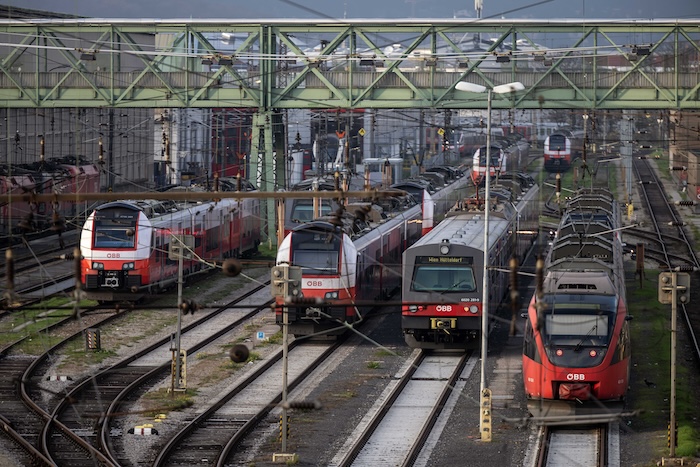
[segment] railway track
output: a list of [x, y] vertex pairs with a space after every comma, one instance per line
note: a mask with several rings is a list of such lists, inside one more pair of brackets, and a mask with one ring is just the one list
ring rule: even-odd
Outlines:
[[609, 435], [617, 430], [610, 430], [608, 425], [598, 425], [594, 426], [544, 426], [540, 428], [539, 438], [540, 442], [537, 449], [536, 461], [533, 465], [537, 467], [606, 467], [620, 464], [620, 460], [613, 454], [619, 450], [612, 447], [615, 443], [619, 444], [619, 439]]
[[[0, 376], [4, 384], [0, 384], [0, 421], [6, 428], [3, 433], [14, 443], [17, 458], [29, 460], [26, 464], [49, 465], [112, 464], [99, 450], [100, 444], [97, 448], [86, 441], [95, 437], [91, 432], [106, 424], [107, 418], [100, 418], [111, 401], [108, 394], [96, 396], [99, 389], [92, 395], [81, 394], [79, 387], [93, 387], [101, 375], [118, 386], [134, 376], [138, 371], [128, 367], [124, 370], [112, 369], [98, 373], [97, 379], [90, 378], [82, 383], [78, 382], [64, 393], [55, 393], [44, 388], [44, 376], [62, 347], [74, 338], [80, 338], [87, 327], [101, 326], [123, 315], [111, 314], [105, 318], [100, 316], [90, 317], [86, 327], [85, 317], [79, 321], [79, 329], [68, 335], [38, 358], [17, 356], [9, 356], [0, 360]], [[192, 324], [192, 328], [218, 314], [220, 320], [232, 326], [240, 325], [241, 319], [232, 324], [231, 316], [226, 317], [223, 311], [229, 309], [230, 304], [221, 309], [219, 313], [212, 313]], [[77, 431], [74, 432], [60, 420], [62, 409], [72, 413], [80, 413], [83, 420], [89, 427], [74, 425], [69, 415], [63, 420]], [[3, 348], [3, 355], [10, 354], [15, 347], [21, 344], [22, 338]], [[161, 349], [171, 339], [167, 338], [153, 346]], [[183, 328], [183, 342], [186, 342], [187, 328]], [[98, 408], [90, 407], [90, 403], [104, 404]], [[81, 406], [88, 398], [92, 398], [86, 407]], [[169, 371], [169, 364], [164, 364], [165, 371]], [[217, 336], [207, 333], [212, 339]], [[263, 289], [264, 285], [256, 289]]]
[[[46, 406], [57, 402], [63, 396], [42, 390], [37, 386], [25, 385], [26, 381], [31, 378], [37, 361], [36, 357], [19, 354], [13, 355], [14, 350], [19, 347], [31, 336], [37, 337], [37, 333], [25, 335], [3, 346], [0, 355], [0, 418], [4, 427], [3, 434], [13, 442], [13, 452], [17, 458], [31, 460], [25, 465], [54, 465], [41, 450], [40, 433], [49, 417]], [[79, 322], [71, 317], [64, 318], [45, 327], [38, 335], [60, 332], [66, 337], [43, 354], [47, 359], [72, 340], [81, 337], [86, 328], [97, 326], [102, 326], [121, 317], [118, 313], [105, 316], [92, 316]]]
[[[93, 465], [95, 458], [103, 458], [107, 464], [120, 465], [115, 459], [120, 456], [112, 452], [111, 439], [112, 429], [123, 412], [123, 402], [137, 397], [147, 390], [150, 383], [159, 382], [170, 374], [171, 363], [168, 357], [171, 340], [168, 336], [112, 366], [96, 373], [89, 378], [66, 390], [65, 396], [54, 408], [41, 434], [41, 446], [46, 456], [58, 465]], [[189, 353], [194, 353], [229, 333], [260, 312], [267, 309], [269, 302], [259, 306], [252, 306], [234, 319], [226, 312], [233, 306], [264, 289], [266, 285], [262, 285], [243, 295], [233, 302], [213, 311], [182, 329], [182, 347]], [[77, 444], [81, 449], [80, 456], [74, 451]]]
[[[663, 183], [647, 159], [633, 158], [633, 167], [639, 181], [639, 186], [646, 210], [650, 218], [657, 247], [654, 257], [660, 265], [660, 269], [675, 270], [691, 270], [696, 272], [692, 273], [691, 283], [698, 284], [700, 279], [697, 273], [700, 268], [700, 262], [697, 257], [692, 242], [686, 233], [683, 220], [671, 203], [663, 187]], [[700, 362], [700, 347], [698, 340], [700, 333], [700, 304], [698, 300], [692, 300], [688, 303], [679, 305], [678, 309], [682, 316], [688, 330], [695, 357]]]
[[[154, 466], [206, 464], [211, 465], [230, 465], [230, 457], [239, 451], [245, 449], [246, 437], [255, 427], [282, 399], [282, 389], [279, 376], [282, 372], [282, 349], [246, 375], [239, 383], [192, 420], [171, 438], [159, 452], [153, 464]], [[288, 389], [292, 390], [297, 386], [342, 345], [343, 339], [329, 344], [309, 343], [300, 346], [298, 340], [289, 344], [289, 381]]]
[[337, 466], [366, 465], [406, 466], [413, 465], [420, 454], [458, 380], [467, 377], [474, 366], [466, 367], [472, 353], [452, 354], [431, 354], [424, 351], [416, 352], [413, 359], [409, 361], [401, 377], [389, 386], [385, 395], [365, 418], [338, 455], [333, 460], [332, 464]]

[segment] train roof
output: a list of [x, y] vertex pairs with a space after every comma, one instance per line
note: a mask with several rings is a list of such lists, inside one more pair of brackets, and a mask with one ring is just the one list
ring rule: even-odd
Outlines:
[[548, 273], [544, 280], [543, 288], [550, 294], [562, 293], [566, 293], [606, 295], [617, 295], [618, 289], [611, 279], [609, 275], [604, 271], [594, 269], [590, 270], [583, 269], [578, 271], [562, 270], [553, 270]]
[[[109, 202], [96, 207], [94, 211], [99, 211], [107, 209], [116, 208], [129, 209], [143, 212], [148, 219], [171, 214], [181, 212], [187, 209], [195, 208], [208, 209], [212, 207], [212, 203], [208, 202], [178, 202], [167, 200], [152, 200], [129, 200]], [[217, 204], [223, 205], [233, 201], [228, 199], [218, 200]]]
[[620, 209], [609, 191], [601, 189], [582, 189], [568, 199], [557, 230], [557, 236], [548, 253], [545, 265], [545, 276], [543, 287], [545, 294], [570, 293], [605, 294], [616, 294], [624, 296], [624, 275], [622, 253], [622, 244], [616, 230], [621, 225]]
[[[461, 245], [483, 251], [484, 239], [484, 216], [483, 205], [469, 205], [461, 204], [459, 208], [450, 210], [447, 217], [434, 228], [415, 243], [409, 250], [414, 250], [426, 245], [430, 245], [446, 243]], [[503, 203], [494, 203], [494, 209], [489, 218], [489, 235], [493, 238], [499, 238], [508, 226], [509, 220], [515, 215], [515, 209], [512, 205]]]

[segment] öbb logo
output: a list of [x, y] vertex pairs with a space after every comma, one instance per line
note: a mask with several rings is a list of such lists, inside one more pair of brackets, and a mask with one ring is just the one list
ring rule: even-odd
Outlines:
[[585, 379], [585, 374], [579, 374], [569, 373], [566, 375], [566, 379], [569, 381], [584, 381]]

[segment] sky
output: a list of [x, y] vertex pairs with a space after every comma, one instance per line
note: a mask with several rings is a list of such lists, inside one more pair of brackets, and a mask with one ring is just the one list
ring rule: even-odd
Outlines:
[[[476, 17], [474, 0], [245, 0], [36, 0], [0, 0], [2, 5], [99, 18], [155, 18], [159, 19], [178, 18], [285, 19], [431, 18]], [[483, 0], [482, 18], [539, 19], [559, 18], [616, 19], [700, 19], [700, 1], [694, 0]]]

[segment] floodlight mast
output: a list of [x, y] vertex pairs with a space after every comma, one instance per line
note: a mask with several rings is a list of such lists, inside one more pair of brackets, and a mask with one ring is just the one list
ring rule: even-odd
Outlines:
[[487, 92], [487, 130], [485, 176], [484, 233], [483, 260], [481, 340], [481, 352], [480, 409], [481, 413], [480, 420], [480, 429], [483, 441], [491, 441], [491, 426], [490, 391], [486, 386], [486, 364], [488, 345], [489, 307], [489, 280], [488, 276], [489, 248], [490, 182], [491, 154], [491, 120], [492, 96], [493, 92], [500, 94], [511, 92], [521, 91], [525, 89], [523, 84], [519, 82], [509, 83], [488, 88], [482, 85], [466, 82], [460, 82], [455, 85], [455, 89], [461, 91], [479, 93]]

